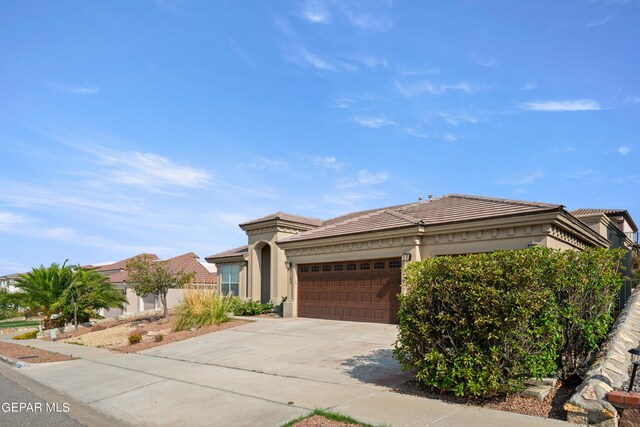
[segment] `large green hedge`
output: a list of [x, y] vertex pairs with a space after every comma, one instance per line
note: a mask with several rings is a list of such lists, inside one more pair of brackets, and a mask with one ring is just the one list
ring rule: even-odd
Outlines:
[[417, 380], [429, 387], [463, 396], [483, 396], [509, 393], [522, 388], [525, 379], [554, 374], [559, 371], [566, 376], [574, 374], [586, 363], [603, 339], [612, 321], [610, 310], [622, 280], [617, 270], [622, 255], [621, 251], [594, 249], [560, 252], [541, 248], [451, 257], [439, 257], [409, 264], [405, 270], [406, 295], [401, 296], [399, 336], [393, 353], [405, 369], [415, 369]]

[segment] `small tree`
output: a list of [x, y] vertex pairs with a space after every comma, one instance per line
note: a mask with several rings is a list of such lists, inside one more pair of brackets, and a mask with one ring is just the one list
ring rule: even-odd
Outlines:
[[122, 293], [110, 283], [107, 277], [93, 270], [86, 270], [76, 267], [71, 277], [70, 282], [54, 306], [55, 311], [61, 311], [66, 322], [72, 318], [77, 331], [79, 321], [83, 322], [93, 318], [100, 317], [97, 311], [101, 309], [115, 308], [120, 306], [127, 301]]
[[169, 289], [175, 287], [181, 287], [193, 280], [193, 273], [187, 273], [182, 270], [175, 272], [170, 270], [166, 261], [158, 261], [148, 255], [142, 255], [128, 261], [125, 268], [128, 274], [129, 283], [134, 292], [140, 297], [144, 297], [150, 294], [154, 294], [159, 296], [164, 309], [164, 317], [168, 319], [167, 293]]

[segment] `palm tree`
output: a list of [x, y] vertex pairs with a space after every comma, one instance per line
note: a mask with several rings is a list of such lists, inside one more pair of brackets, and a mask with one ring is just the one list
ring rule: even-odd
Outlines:
[[66, 261], [61, 265], [54, 263], [49, 267], [40, 266], [25, 274], [20, 274], [16, 286], [22, 291], [12, 294], [12, 297], [16, 299], [19, 305], [26, 308], [30, 311], [43, 314], [45, 326], [49, 326], [50, 318], [54, 311], [54, 306], [70, 283], [73, 274], [73, 270], [70, 266], [66, 266]]
[[93, 318], [100, 317], [97, 310], [120, 307], [127, 300], [122, 293], [110, 283], [107, 277], [93, 270], [86, 270], [78, 267], [73, 271], [70, 282], [56, 302], [53, 306], [56, 310], [61, 312], [65, 320], [69, 320], [73, 318], [75, 327], [77, 330], [79, 321], [83, 322]]
[[52, 326], [51, 315], [55, 313], [61, 313], [59, 322], [69, 322], [72, 318], [77, 329], [78, 321], [86, 321], [92, 318], [100, 317], [97, 310], [121, 306], [126, 300], [123, 294], [110, 283], [107, 277], [93, 270], [86, 270], [78, 266], [67, 266], [66, 262], [61, 266], [55, 262], [49, 267], [34, 268], [31, 272], [19, 275], [16, 286], [22, 291], [10, 295], [16, 304], [29, 310], [43, 315], [43, 325], [46, 329]]

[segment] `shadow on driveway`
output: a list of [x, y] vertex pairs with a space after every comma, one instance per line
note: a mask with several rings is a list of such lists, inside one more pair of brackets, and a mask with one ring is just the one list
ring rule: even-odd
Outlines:
[[413, 378], [412, 374], [408, 372], [402, 372], [399, 365], [393, 358], [391, 349], [378, 349], [368, 354], [355, 356], [346, 360], [341, 364], [345, 369], [346, 374], [364, 383], [379, 385], [380, 386], [391, 387], [409, 380]]

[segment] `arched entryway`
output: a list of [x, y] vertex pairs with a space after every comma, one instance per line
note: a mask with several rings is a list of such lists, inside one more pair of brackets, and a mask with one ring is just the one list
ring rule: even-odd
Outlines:
[[262, 303], [266, 303], [270, 301], [271, 297], [271, 248], [269, 244], [265, 244], [260, 251], [260, 278], [261, 282], [260, 293], [260, 299]]

